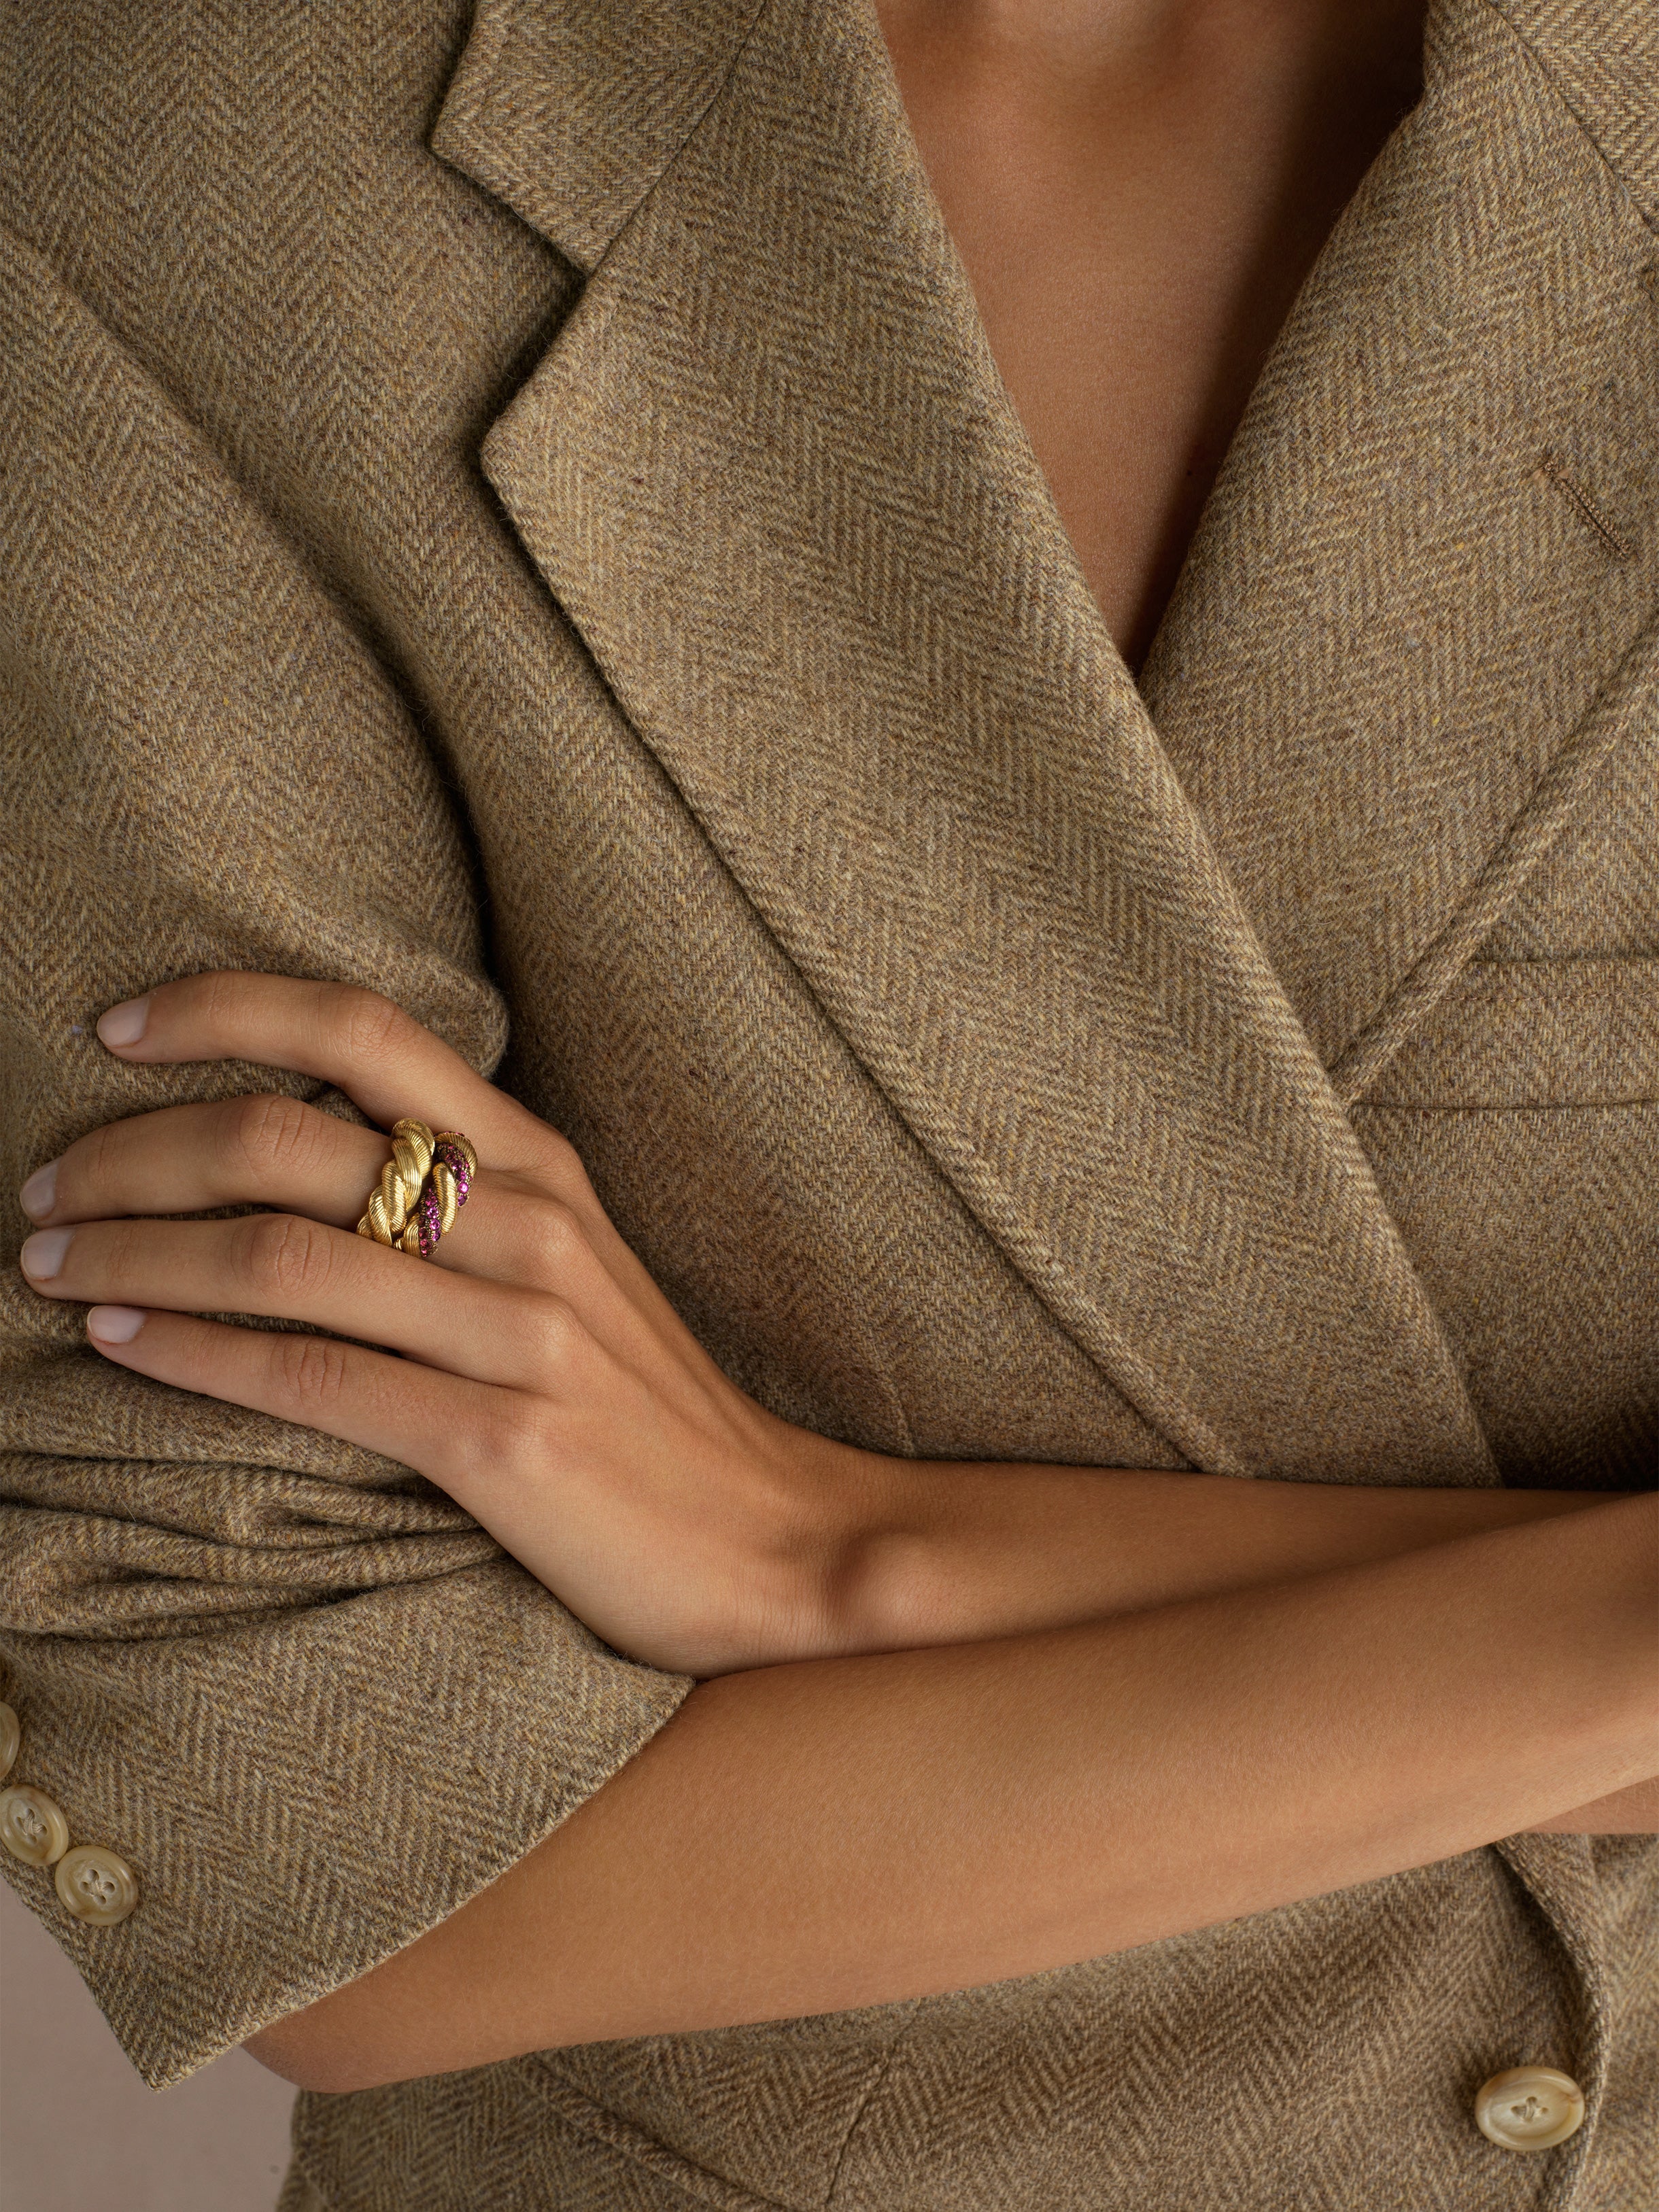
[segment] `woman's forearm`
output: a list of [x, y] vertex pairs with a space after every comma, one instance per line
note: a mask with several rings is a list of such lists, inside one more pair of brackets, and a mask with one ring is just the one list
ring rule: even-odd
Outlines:
[[831, 1642], [836, 1656], [908, 1649], [1030, 1632], [1393, 1558], [1428, 1546], [1556, 1516], [1611, 1501], [1612, 1492], [1311, 1484], [1171, 1473], [1038, 1465], [896, 1461], [837, 1448], [848, 1468], [835, 1488], [848, 1534], [839, 1541]]
[[1655, 1776], [1570, 1810], [1530, 1825], [1535, 1832], [1607, 1834], [1659, 1834], [1659, 1776]]
[[[846, 1652], [909, 1649], [1040, 1630], [1401, 1556], [1423, 1547], [1608, 1503], [1615, 1492], [1328, 1485], [1049, 1465], [896, 1462], [860, 1454], [861, 1481], [848, 1485], [857, 1540], [847, 1551], [837, 1613]], [[1554, 1814], [1549, 1826], [1556, 1832], [1659, 1830], [1659, 1784], [1647, 1784], [1617, 1798]]]
[[634, 1760], [490, 1889], [374, 1972], [253, 2039], [249, 2048], [289, 2078], [337, 2090], [483, 2063], [539, 2047], [836, 2010], [1025, 1975], [1456, 1855], [1659, 1771], [1655, 1620], [1659, 1613], [1659, 1498], [1642, 1496], [1554, 1520], [1443, 1543], [1394, 1559], [1002, 1641], [781, 1665], [705, 1683]]

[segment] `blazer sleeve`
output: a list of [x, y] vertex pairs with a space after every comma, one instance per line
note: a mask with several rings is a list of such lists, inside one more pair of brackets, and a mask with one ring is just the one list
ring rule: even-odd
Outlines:
[[167, 978], [222, 966], [362, 981], [396, 1000], [488, 1074], [504, 1050], [507, 1012], [482, 961], [479, 890], [454, 797], [394, 686], [338, 606], [207, 445], [37, 256], [0, 231], [0, 836], [9, 942], [0, 982], [0, 1659], [21, 1737], [6, 1785], [41, 1791], [63, 1811], [71, 1841], [115, 1850], [137, 1875], [138, 1904], [118, 1924], [90, 1926], [59, 1904], [52, 1871], [0, 1853], [0, 1868], [76, 1961], [141, 2075], [159, 2087], [407, 1944], [504, 1870], [621, 1766], [675, 1711], [691, 1683], [623, 1660], [588, 1632], [441, 1492], [405, 1468], [316, 1432], [159, 1384], [105, 1363], [84, 1345], [83, 1308], [40, 1299], [20, 1276], [21, 1181], [87, 1130], [168, 1103], [280, 1089], [361, 1122], [349, 1101], [313, 1080], [240, 1062], [130, 1068], [101, 1050], [93, 1028], [104, 1006]]

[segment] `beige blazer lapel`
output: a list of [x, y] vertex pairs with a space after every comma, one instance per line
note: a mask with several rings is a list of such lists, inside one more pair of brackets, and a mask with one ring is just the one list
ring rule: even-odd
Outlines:
[[1214, 1470], [1399, 1481], [1493, 1479], [1462, 1382], [1327, 1079], [1173, 770], [1085, 586], [985, 346], [971, 298], [916, 158], [873, 16], [858, 0], [772, 0], [763, 9], [659, 7], [644, 65], [603, 8], [488, 0], [433, 144], [497, 191], [592, 275], [567, 325], [485, 443], [484, 465], [524, 542], [614, 693], [828, 1012], [952, 1182], [1077, 1339], [1193, 1462]]
[[[1599, 145], [1622, 139], [1614, 86], [1588, 129], [1571, 72], [1548, 70], [1489, 0], [1437, 0], [1430, 15], [1425, 101], [1391, 142], [1327, 246], [1257, 386], [1195, 539], [1143, 678], [1161, 736], [1293, 1006], [1347, 1103], [1363, 1095], [1475, 951], [1560, 830], [1591, 799], [1599, 765], [1642, 717], [1659, 714], [1659, 644], [1649, 626], [1659, 574], [1659, 392], [1654, 236]], [[1585, 59], [1600, 52], [1586, 17]]]

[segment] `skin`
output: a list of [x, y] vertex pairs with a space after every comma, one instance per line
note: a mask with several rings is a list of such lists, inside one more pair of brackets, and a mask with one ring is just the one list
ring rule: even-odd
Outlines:
[[[81, 1139], [25, 1203], [68, 1243], [24, 1255], [36, 1291], [89, 1304], [88, 1340], [114, 1362], [385, 1451], [445, 1487], [580, 1616], [622, 1650], [702, 1679], [642, 1753], [506, 1875], [375, 1972], [252, 2038], [248, 2049], [292, 2081], [341, 2091], [580, 2041], [811, 2014], [1023, 1975], [1423, 1864], [1525, 1828], [1628, 1832], [1659, 1828], [1659, 1498], [1304, 1486], [1120, 1470], [905, 1462], [835, 1444], [776, 1421], [714, 1369], [609, 1224], [568, 1146], [374, 993], [223, 973], [158, 987], [129, 1060], [241, 1059], [335, 1082], [384, 1127], [410, 1107], [474, 1139], [483, 1167], [465, 1212], [426, 1265], [352, 1235], [386, 1145], [289, 1099], [258, 1097], [140, 1115]], [[989, 342], [1114, 637], [1138, 669], [1262, 357], [1332, 221], [1416, 89], [1421, 9], [1372, 0], [886, 0], [880, 16], [918, 144], [976, 293]], [[362, 1337], [365, 1314], [398, 1358], [327, 1338], [241, 1330], [198, 1316], [226, 1310], [275, 1315]], [[271, 1210], [234, 1221], [155, 1220], [242, 1201]], [[99, 1331], [109, 1314], [142, 1324], [118, 1343]]]
[[918, 149], [972, 285], [989, 343], [1097, 599], [1132, 671], [1144, 662], [1205, 501], [1273, 340], [1335, 220], [1389, 133], [1419, 95], [1425, 0], [878, 0], [878, 12]]
[[[1659, 1826], [1659, 1496], [1340, 1488], [1126, 1471], [912, 1463], [799, 1431], [755, 1406], [709, 1362], [606, 1219], [570, 1146], [387, 1000], [352, 987], [220, 972], [159, 986], [122, 1058], [166, 1063], [234, 1058], [325, 1079], [386, 1126], [412, 1101], [476, 1143], [481, 1171], [456, 1225], [426, 1264], [354, 1233], [386, 1144], [290, 1098], [261, 1096], [165, 1109], [95, 1130], [26, 1187], [25, 1276], [40, 1294], [87, 1304], [88, 1340], [121, 1365], [383, 1450], [445, 1487], [571, 1608], [627, 1653], [704, 1678], [650, 1745], [503, 1879], [374, 1972], [251, 2039], [249, 2050], [293, 2081], [340, 2091], [584, 2040], [797, 2015], [1027, 1973], [1424, 1863], [1529, 1826], [1626, 1829]], [[250, 1330], [200, 1316], [240, 1310], [374, 1334], [403, 1358], [334, 1338]], [[226, 1220], [155, 1219], [241, 1201], [272, 1209]]]

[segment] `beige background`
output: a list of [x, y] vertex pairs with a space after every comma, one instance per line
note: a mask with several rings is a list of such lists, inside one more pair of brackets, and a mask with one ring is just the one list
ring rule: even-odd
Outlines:
[[3, 1883], [0, 1883], [0, 2205], [7, 2212], [271, 2212], [286, 2165], [292, 2090], [237, 2050], [159, 2095], [145, 2087], [128, 2063], [86, 1989], [50, 1936]]

